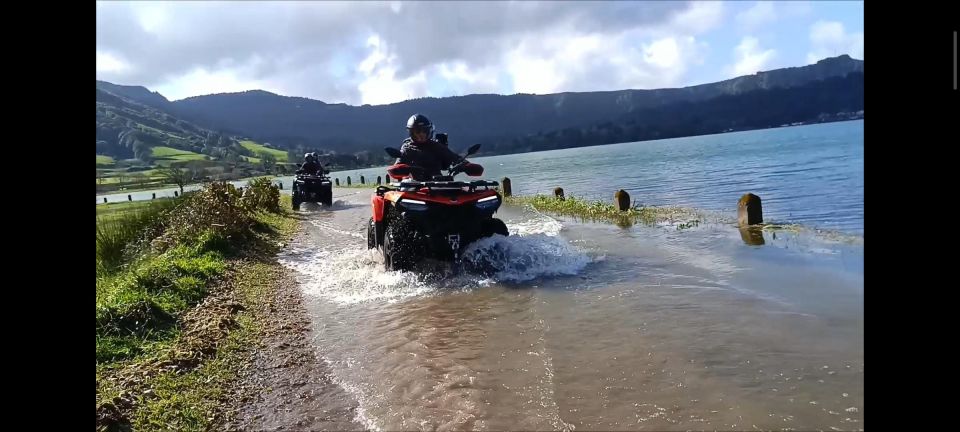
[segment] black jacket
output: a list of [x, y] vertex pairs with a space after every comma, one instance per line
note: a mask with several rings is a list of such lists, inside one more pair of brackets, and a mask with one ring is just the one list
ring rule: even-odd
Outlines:
[[318, 172], [322, 172], [323, 168], [321, 164], [317, 162], [304, 162], [301, 166], [296, 173], [298, 174], [302, 173], [309, 174], [317, 174]]
[[422, 143], [414, 143], [412, 139], [408, 138], [402, 142], [401, 150], [401, 156], [396, 163], [403, 163], [420, 167], [423, 169], [422, 173], [418, 172], [414, 173], [414, 178], [418, 180], [426, 180], [438, 175], [442, 175], [441, 170], [449, 168], [453, 164], [460, 162], [462, 158], [447, 147], [432, 139]]

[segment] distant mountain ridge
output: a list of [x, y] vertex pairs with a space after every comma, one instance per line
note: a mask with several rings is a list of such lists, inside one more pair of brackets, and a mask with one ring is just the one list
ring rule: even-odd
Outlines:
[[[379, 149], [387, 145], [396, 145], [406, 135], [402, 125], [411, 114], [418, 112], [428, 115], [438, 126], [438, 130], [449, 133], [452, 148], [461, 148], [474, 143], [485, 143], [484, 152], [508, 153], [529, 150], [521, 141], [532, 136], [544, 136], [556, 131], [596, 127], [600, 124], [621, 124], [639, 115], [650, 116], [660, 110], [672, 110], [681, 105], [695, 112], [700, 104], [722, 97], [728, 107], [763, 99], [748, 95], [787, 89], [816, 86], [832, 78], [844, 79], [852, 75], [860, 78], [859, 108], [862, 112], [863, 61], [843, 55], [825, 59], [811, 65], [772, 70], [712, 83], [681, 88], [560, 93], [543, 95], [518, 94], [512, 95], [477, 94], [457, 97], [421, 98], [385, 105], [362, 105], [331, 104], [306, 98], [283, 96], [260, 90], [199, 96], [171, 102], [160, 94], [138, 86], [121, 86], [97, 80], [97, 88], [164, 111], [197, 125], [231, 134], [246, 136], [284, 148], [311, 147], [346, 153]], [[835, 105], [847, 107], [850, 103], [837, 101], [857, 97], [857, 90], [840, 87], [831, 90], [843, 93], [831, 102], [822, 99], [822, 113], [835, 114]], [[759, 123], [752, 119], [765, 117], [762, 106], [737, 109], [745, 117], [734, 123], [763, 127], [780, 125]], [[807, 113], [818, 100], [803, 100], [803, 93], [788, 93]], [[671, 126], [678, 133], [696, 133], [704, 128], [690, 124]], [[855, 86], [857, 79], [843, 82]], [[604, 144], [608, 142], [596, 142], [587, 145]]]

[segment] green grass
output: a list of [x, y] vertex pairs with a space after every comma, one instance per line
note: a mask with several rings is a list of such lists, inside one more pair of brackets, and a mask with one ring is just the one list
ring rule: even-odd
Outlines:
[[[273, 213], [252, 210], [256, 236], [238, 243], [210, 237], [209, 232], [196, 240], [188, 240], [162, 252], [143, 252], [117, 271], [97, 275], [96, 397], [98, 410], [98, 431], [112, 423], [101, 423], [101, 415], [122, 399], [131, 404], [123, 412], [119, 426], [141, 431], [178, 430], [199, 431], [215, 429], [225, 414], [221, 404], [232, 394], [233, 386], [262, 336], [260, 321], [271, 318], [263, 305], [272, 300], [284, 271], [278, 263], [268, 259], [243, 259], [248, 252], [264, 258], [278, 251], [277, 240], [288, 240], [296, 232], [299, 222], [290, 212]], [[98, 218], [116, 214], [124, 221], [141, 213], [151, 205], [124, 203], [110, 206], [98, 206]], [[289, 196], [281, 196], [283, 208], [290, 207]], [[215, 286], [217, 295], [207, 296]], [[231, 277], [225, 278], [229, 266]]]
[[205, 160], [205, 156], [203, 154], [171, 148], [171, 147], [158, 146], [152, 148], [152, 154], [157, 164], [165, 166], [173, 162], [180, 162], [196, 160]]
[[97, 362], [110, 362], [137, 355], [143, 350], [135, 348], [168, 336], [170, 324], [203, 297], [207, 282], [224, 271], [224, 255], [252, 243], [245, 227], [258, 223], [265, 226], [282, 221], [280, 216], [261, 215], [263, 210], [283, 211], [267, 201], [281, 198], [268, 179], [251, 182], [250, 194], [242, 198], [231, 185], [215, 184], [189, 197], [102, 205], [97, 206], [96, 242], [97, 282]]
[[256, 164], [260, 164], [261, 163], [261, 159], [256, 157], [242, 156], [241, 156], [245, 161]]
[[[213, 430], [224, 416], [219, 405], [230, 395], [233, 384], [238, 380], [242, 369], [246, 366], [249, 353], [259, 342], [262, 327], [259, 320], [271, 318], [257, 313], [257, 305], [267, 302], [275, 292], [279, 272], [276, 263], [252, 262], [239, 268], [233, 285], [245, 309], [233, 316], [233, 329], [216, 345], [216, 352], [192, 370], [182, 371], [161, 370], [156, 374], [135, 382], [139, 386], [130, 393], [143, 395], [148, 388], [153, 395], [149, 397], [137, 396], [138, 407], [132, 414], [130, 420], [132, 430], [143, 431], [177, 430], [188, 431], [202, 431]], [[117, 386], [114, 380], [106, 379], [115, 369], [97, 365], [97, 406], [110, 401], [126, 392], [131, 391], [130, 386]], [[289, 226], [292, 218], [278, 224], [274, 221], [269, 224], [287, 235], [291, 231], [283, 226]], [[176, 350], [178, 339], [164, 344], [155, 344], [158, 350]]]
[[109, 156], [103, 155], [96, 155], [96, 165], [99, 166], [111, 166], [115, 164], [115, 159]]
[[110, 203], [96, 206], [96, 214], [98, 221], [105, 219], [110, 219], [120, 217], [128, 213], [145, 210], [157, 204], [176, 200], [173, 198], [158, 198], [157, 200]]
[[151, 169], [149, 170], [141, 171], [136, 173], [124, 172], [119, 172], [109, 173], [101, 179], [99, 179], [101, 184], [110, 184], [121, 183], [121, 177], [124, 184], [135, 184], [141, 182], [151, 182], [160, 181], [164, 179], [157, 169]]
[[142, 124], [138, 124], [138, 127], [142, 130], [146, 132], [153, 132], [157, 134], [163, 135], [178, 139], [184, 139], [184, 137], [178, 135], [173, 133], [162, 130], [149, 126]]
[[238, 328], [230, 333], [217, 351], [216, 357], [187, 373], [163, 372], [151, 379], [149, 385], [157, 397], [147, 398], [132, 420], [133, 430], [160, 430], [205, 431], [210, 429], [218, 414], [217, 409], [220, 401], [229, 396], [229, 384], [238, 378], [238, 372], [243, 365], [245, 349], [254, 343], [258, 326], [248, 313], [242, 313], [237, 319]]
[[[280, 150], [270, 148], [250, 140], [244, 140], [239, 142], [243, 147], [250, 150], [259, 156], [266, 153], [271, 154], [275, 157], [278, 162], [287, 162], [287, 152]], [[254, 163], [259, 163], [259, 158], [254, 158], [258, 161]]]
[[223, 254], [217, 251], [209, 251], [199, 247], [180, 246], [158, 255], [142, 257], [120, 273], [98, 279], [96, 306], [97, 339], [96, 354], [97, 362], [111, 362], [132, 358], [151, 351], [151, 342], [160, 342], [176, 334], [176, 324], [177, 318], [200, 301], [207, 294], [207, 282], [226, 271]]
[[146, 230], [159, 226], [168, 213], [179, 203], [180, 199], [162, 199], [160, 200], [98, 205], [96, 223], [96, 261], [98, 274], [108, 273], [120, 267], [126, 258], [128, 246], [139, 239]]

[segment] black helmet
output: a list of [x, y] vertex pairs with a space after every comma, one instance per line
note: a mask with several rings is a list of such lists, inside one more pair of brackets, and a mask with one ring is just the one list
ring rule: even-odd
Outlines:
[[308, 162], [316, 161], [315, 160], [315, 153], [306, 153], [304, 156], [304, 160]]
[[434, 133], [434, 127], [432, 122], [425, 116], [421, 114], [415, 114], [408, 119], [406, 127], [411, 138], [413, 138], [413, 132], [417, 130], [422, 130], [426, 131], [428, 135], [427, 138], [432, 140]]

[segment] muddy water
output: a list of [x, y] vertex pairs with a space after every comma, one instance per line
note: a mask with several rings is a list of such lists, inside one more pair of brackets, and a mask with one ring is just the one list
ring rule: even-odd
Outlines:
[[356, 420], [370, 429], [608, 430], [767, 429], [863, 429], [863, 246], [804, 236], [767, 235], [765, 246], [746, 246], [737, 230], [725, 224], [709, 224], [686, 230], [640, 226], [627, 229], [549, 217], [521, 208], [503, 208], [498, 216], [506, 221], [512, 237], [480, 242], [467, 256], [499, 260], [500, 271], [491, 277], [462, 274], [426, 277], [407, 273], [384, 272], [379, 255], [366, 250], [365, 236], [369, 191], [336, 189], [333, 210], [305, 208], [307, 233], [280, 258], [298, 273], [313, 318], [316, 352], [330, 367], [332, 377], [359, 406]]

